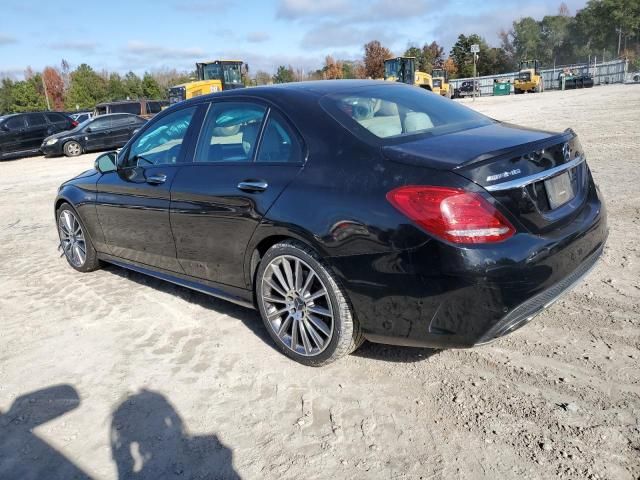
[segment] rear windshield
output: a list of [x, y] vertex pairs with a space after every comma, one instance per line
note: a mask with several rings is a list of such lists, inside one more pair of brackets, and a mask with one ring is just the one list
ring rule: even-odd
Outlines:
[[322, 105], [338, 122], [358, 136], [364, 139], [383, 139], [388, 143], [407, 140], [407, 137], [418, 135], [431, 136], [440, 135], [490, 124], [492, 120], [468, 108], [418, 87], [390, 84], [392, 85], [378, 85], [347, 90], [341, 93], [328, 95], [321, 100]]

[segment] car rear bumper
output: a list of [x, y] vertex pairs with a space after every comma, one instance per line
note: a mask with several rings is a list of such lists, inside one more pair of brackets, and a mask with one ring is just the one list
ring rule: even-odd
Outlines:
[[543, 237], [527, 234], [517, 235], [505, 243], [483, 248], [458, 248], [432, 240], [416, 250], [376, 255], [331, 259], [344, 284], [366, 338], [377, 343], [438, 348], [464, 348], [486, 343], [521, 327], [578, 283], [595, 264], [602, 254], [608, 234], [606, 212], [599, 200], [586, 205], [581, 213], [564, 229], [553, 237]]

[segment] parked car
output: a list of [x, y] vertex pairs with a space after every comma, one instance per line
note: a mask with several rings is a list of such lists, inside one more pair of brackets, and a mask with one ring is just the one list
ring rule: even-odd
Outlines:
[[70, 157], [77, 156], [85, 152], [103, 150], [107, 150], [119, 148], [126, 144], [133, 134], [147, 121], [139, 116], [128, 114], [109, 114], [87, 120], [72, 130], [63, 132], [47, 137], [42, 143], [40, 149], [46, 156], [63, 155]]
[[83, 123], [84, 121], [88, 120], [93, 117], [93, 113], [91, 112], [77, 112], [69, 115], [70, 117], [79, 123]]
[[601, 256], [608, 233], [605, 209], [586, 162], [584, 151], [574, 131], [554, 133], [500, 123], [440, 96], [400, 83], [348, 80], [337, 82], [309, 82], [227, 91], [177, 103], [148, 122], [119, 153], [102, 154], [92, 170], [62, 184], [53, 207], [62, 247], [70, 266], [81, 272], [96, 270], [102, 260], [256, 309], [279, 350], [305, 365], [323, 365], [356, 349], [365, 338], [373, 342], [442, 348], [481, 345], [521, 327], [579, 281]]
[[116, 113], [128, 113], [138, 115], [144, 118], [150, 118], [161, 111], [169, 105], [169, 101], [143, 100], [136, 100], [134, 101], [127, 101], [107, 102], [96, 105], [93, 114], [95, 116]]
[[21, 157], [40, 153], [40, 147], [44, 138], [56, 133], [74, 128], [79, 124], [63, 113], [57, 112], [32, 112], [7, 115], [0, 117], [0, 160], [4, 159]]

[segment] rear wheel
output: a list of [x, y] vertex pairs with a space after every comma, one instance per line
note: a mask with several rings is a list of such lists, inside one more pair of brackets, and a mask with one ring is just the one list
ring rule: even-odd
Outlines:
[[350, 353], [359, 347], [365, 340], [337, 278], [331, 271], [329, 267], [313, 250], [296, 241], [285, 241], [270, 248], [261, 261], [256, 278], [256, 299], [261, 315], [269, 333], [278, 347], [284, 354], [301, 363], [310, 366], [321, 366], [332, 362]]
[[57, 219], [60, 244], [66, 258], [71, 267], [80, 272], [89, 272], [99, 268], [100, 263], [97, 257], [97, 253], [90, 239], [86, 233], [86, 229], [80, 220], [77, 214], [69, 204], [65, 203], [57, 211]]

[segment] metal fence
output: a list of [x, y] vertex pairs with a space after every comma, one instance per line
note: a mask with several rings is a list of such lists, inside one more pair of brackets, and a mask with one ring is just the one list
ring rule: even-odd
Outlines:
[[[559, 75], [567, 68], [571, 70], [578, 75], [589, 74], [593, 75], [594, 85], [620, 83], [624, 83], [627, 77], [628, 60], [615, 60], [598, 64], [596, 62], [588, 64], [586, 63], [570, 65], [561, 65], [554, 68], [541, 70], [541, 74], [543, 78], [545, 90], [554, 89], [560, 89]], [[508, 81], [512, 84], [511, 91], [513, 94], [513, 84], [518, 75], [518, 72], [510, 73], [479, 77], [475, 78], [480, 87], [480, 96], [488, 96], [493, 95], [493, 86], [496, 79], [503, 82]], [[473, 81], [473, 78], [451, 79], [450, 82], [454, 88], [459, 88], [463, 81]]]

